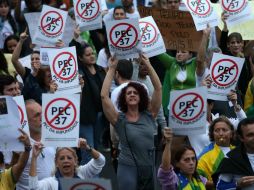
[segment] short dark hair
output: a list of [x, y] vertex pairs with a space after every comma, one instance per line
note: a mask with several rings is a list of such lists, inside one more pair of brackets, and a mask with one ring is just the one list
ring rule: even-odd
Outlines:
[[3, 93], [5, 86], [10, 85], [11, 85], [11, 84], [16, 82], [16, 80], [13, 76], [9, 75], [0, 75], [0, 94], [3, 95]]
[[36, 50], [35, 50], [30, 54], [34, 55], [32, 54], [39, 54], [40, 56], [40, 51]]
[[[229, 126], [232, 133], [232, 137], [234, 136], [234, 127], [232, 123], [230, 122], [228, 118], [224, 116], [219, 116], [221, 117], [214, 119], [216, 120], [213, 120], [209, 127], [209, 137], [211, 142], [214, 142], [214, 133], [213, 135], [215, 125], [219, 122], [223, 122], [227, 124]], [[231, 139], [231, 140], [232, 141], [234, 139]]]
[[241, 34], [237, 32], [234, 32], [232, 33], [228, 36], [227, 43], [231, 43], [229, 42], [234, 38], [236, 38], [236, 40], [242, 42], [243, 40], [242, 35]]
[[133, 72], [133, 66], [131, 61], [124, 59], [123, 60], [119, 60], [117, 65], [116, 70], [118, 73], [122, 78], [130, 80], [132, 76]]
[[148, 93], [143, 84], [136, 82], [129, 82], [127, 86], [122, 89], [119, 96], [117, 101], [119, 110], [120, 110], [124, 113], [125, 113], [129, 110], [128, 109], [126, 102], [126, 97], [125, 99], [126, 92], [129, 87], [133, 87], [134, 88], [138, 91], [140, 99], [138, 106], [139, 112], [143, 112], [143, 111], [147, 110], [149, 102], [149, 98]]
[[125, 12], [126, 15], [126, 12], [123, 6], [116, 6], [113, 11], [113, 15], [114, 15], [116, 10], [121, 9]]
[[241, 137], [243, 137], [243, 132], [242, 128], [250, 124], [254, 124], [254, 117], [250, 117], [246, 118], [240, 121], [237, 128], [237, 134]]

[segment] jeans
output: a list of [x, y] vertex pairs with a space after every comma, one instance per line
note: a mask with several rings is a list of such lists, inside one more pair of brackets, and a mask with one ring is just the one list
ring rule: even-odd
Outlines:
[[[79, 136], [86, 139], [88, 144], [97, 150], [101, 145], [101, 139], [102, 135], [105, 125], [105, 120], [104, 120], [102, 112], [98, 112], [96, 122], [93, 124], [80, 124], [80, 134]], [[86, 150], [81, 150], [81, 163], [79, 164], [83, 165], [89, 162], [92, 157], [91, 156]]]

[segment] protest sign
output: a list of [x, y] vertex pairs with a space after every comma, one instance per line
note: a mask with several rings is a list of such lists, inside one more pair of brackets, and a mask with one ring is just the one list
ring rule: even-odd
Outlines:
[[223, 11], [225, 11], [229, 16], [226, 21], [228, 26], [238, 25], [239, 23], [248, 21], [254, 19], [254, 15], [252, 14], [250, 4], [249, 6], [248, 0], [220, 0], [220, 3]]
[[202, 32], [197, 32], [192, 18], [189, 12], [183, 11], [168, 10], [164, 9], [153, 8], [143, 7], [139, 7], [139, 12], [142, 17], [150, 16], [154, 16], [153, 17], [163, 37], [164, 42], [167, 49], [177, 50], [181, 49], [182, 50], [188, 50], [192, 51], [197, 52], [198, 49], [201, 41], [202, 36]]
[[242, 69], [245, 60], [246, 59], [237, 57], [225, 55], [217, 53], [214, 53], [213, 56], [211, 63], [210, 70], [210, 75], [213, 81], [211, 87], [208, 91], [209, 95], [207, 96], [211, 99], [216, 100], [227, 101], [227, 95], [231, 90], [235, 90], [236, 85]]
[[21, 128], [20, 118], [18, 109], [18, 105], [16, 103], [13, 99], [13, 97], [7, 96], [0, 96], [0, 132], [1, 136], [0, 141], [0, 151], [24, 151], [24, 146], [18, 139], [18, 138], [21, 134], [18, 130], [18, 128]]
[[99, 178], [83, 179], [74, 178], [70, 179], [66, 179], [60, 178], [60, 185], [61, 183], [62, 190], [82, 190], [80, 189], [89, 190], [112, 190], [112, 187], [110, 181], [111, 180]]
[[102, 19], [101, 8], [101, 4], [100, 0], [73, 0], [74, 8], [74, 10], [76, 21], [79, 26], [81, 31], [86, 31], [93, 30], [97, 29], [102, 28]]
[[65, 26], [67, 18], [67, 12], [62, 10], [58, 9], [45, 5], [43, 5], [43, 8], [40, 15], [39, 21], [37, 24], [36, 30], [33, 42], [36, 44], [40, 44], [42, 42], [47, 42], [48, 44], [55, 45], [55, 44], [58, 40], [62, 40], [65, 28]]
[[218, 26], [219, 22], [219, 18], [220, 19], [217, 14], [209, 0], [184, 0], [184, 4], [185, 3], [187, 8], [190, 12], [194, 21], [197, 31], [203, 30], [203, 29], [207, 28], [208, 23], [210, 27], [213, 27]]
[[206, 87], [200, 87], [198, 88], [183, 90], [171, 91], [170, 96], [170, 109], [169, 126], [173, 128], [174, 134], [181, 135], [197, 134], [201, 134], [205, 133], [206, 129], [206, 119], [207, 105], [206, 107], [207, 101], [207, 91]]
[[16, 103], [18, 107], [20, 121], [21, 125], [21, 129], [23, 129], [30, 137], [30, 134], [28, 122], [26, 110], [24, 99], [22, 95], [20, 96], [13, 97], [13, 98]]
[[48, 58], [50, 65], [52, 80], [53, 80], [57, 83], [58, 87], [56, 92], [54, 93], [77, 93], [81, 92], [81, 88], [79, 84], [78, 67], [77, 59], [76, 54], [76, 48], [74, 47], [68, 47], [66, 48], [57, 49], [55, 48], [46, 48], [48, 49], [41, 48], [43, 52], [47, 52]]
[[115, 20], [106, 22], [107, 37], [111, 54], [116, 56], [118, 59], [122, 59], [135, 58], [139, 57], [139, 53], [141, 52], [142, 46], [141, 39], [140, 41], [139, 23], [137, 18], [133, 18], [131, 19]]
[[53, 94], [43, 94], [42, 97], [42, 141], [45, 146], [62, 147], [77, 147], [78, 143], [79, 135], [79, 121], [80, 99], [80, 94], [65, 95], [65, 96]]
[[[236, 24], [238, 25], [228, 26], [229, 32], [229, 34], [235, 32], [237, 32], [241, 34], [243, 38], [243, 40], [254, 40], [254, 34], [253, 30], [254, 26], [254, 18], [250, 20], [240, 23]], [[220, 4], [214, 4], [214, 7], [218, 15], [221, 15], [222, 11], [222, 9]], [[251, 1], [247, 3], [251, 4], [250, 5], [252, 10], [252, 15], [254, 12], [254, 2]], [[223, 22], [221, 21], [219, 25], [219, 27], [222, 31], [223, 26]]]
[[140, 19], [139, 24], [141, 34], [142, 46], [142, 50], [145, 54], [148, 57], [152, 57], [163, 53], [166, 52], [165, 44], [164, 43], [162, 37], [158, 28], [152, 17], [150, 16], [151, 17], [147, 17]]

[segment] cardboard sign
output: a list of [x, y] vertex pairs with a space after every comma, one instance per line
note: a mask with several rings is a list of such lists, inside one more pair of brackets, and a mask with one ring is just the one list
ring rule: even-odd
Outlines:
[[214, 53], [213, 56], [210, 68], [210, 75], [213, 81], [211, 86], [212, 87], [208, 89], [209, 94], [209, 98], [216, 100], [227, 101], [227, 95], [231, 90], [235, 90], [236, 85], [242, 69], [245, 59], [232, 56], [225, 55], [217, 53]]
[[220, 18], [218, 16], [209, 0], [184, 0], [184, 4], [185, 3], [193, 18], [197, 31], [203, 30], [203, 29], [207, 28], [207, 24], [209, 24], [210, 27], [213, 27], [218, 26]]
[[67, 17], [67, 13], [68, 12], [45, 5], [43, 5], [43, 7], [42, 11], [40, 15], [39, 23], [37, 24], [36, 31], [33, 43], [39, 44], [46, 41], [48, 43], [54, 45], [60, 39], [62, 41]]
[[118, 59], [122, 59], [135, 58], [139, 57], [139, 53], [141, 52], [142, 46], [140, 39], [139, 24], [137, 17], [132, 19], [116, 20], [106, 22], [106, 27], [109, 46], [110, 51], [112, 55], [114, 54]]
[[18, 130], [18, 128], [21, 128], [20, 118], [18, 109], [18, 105], [16, 103], [13, 99], [13, 97], [7, 96], [0, 96], [0, 132], [1, 136], [0, 141], [0, 151], [24, 151], [24, 146], [18, 139], [18, 138], [21, 134]]
[[254, 15], [252, 14], [250, 4], [249, 6], [248, 0], [220, 0], [220, 3], [223, 10], [224, 11], [229, 15], [228, 19], [226, 21], [228, 26], [231, 26], [239, 24], [239, 23], [248, 21], [252, 19], [254, 19]]
[[158, 27], [163, 37], [165, 45], [167, 49], [176, 50], [188, 50], [196, 52], [198, 50], [201, 40], [202, 36], [202, 32], [197, 32], [192, 18], [190, 12], [169, 10], [153, 8], [143, 7], [139, 7], [139, 12], [141, 16], [141, 17], [152, 16], [153, 16]]
[[79, 26], [81, 31], [96, 30], [94, 29], [102, 28], [102, 19], [101, 8], [101, 4], [100, 0], [73, 0], [74, 6], [74, 10], [76, 21]]
[[111, 185], [110, 180], [99, 178], [83, 179], [71, 178], [73, 179], [60, 178], [60, 183], [63, 190], [100, 190], [112, 190], [112, 186]]
[[81, 92], [81, 89], [79, 83], [78, 70], [78, 66], [76, 54], [76, 48], [74, 47], [69, 47], [67, 48], [58, 49], [52, 48], [48, 48], [44, 50], [42, 50], [42, 52], [46, 52], [47, 51], [52, 76], [52, 80], [55, 80], [58, 86], [58, 90], [54, 93], [77, 93]]
[[47, 94], [43, 94], [42, 97], [42, 141], [45, 146], [60, 147], [77, 147], [78, 143], [79, 135], [79, 121], [80, 99], [80, 94], [65, 95], [63, 99], [63, 95]]
[[201, 134], [205, 133], [206, 129], [205, 130], [206, 125], [207, 99], [207, 91], [206, 87], [201, 87], [197, 88], [184, 90], [171, 91], [170, 96], [170, 109], [169, 126], [173, 128], [174, 134], [181, 135], [197, 134]]
[[20, 121], [21, 125], [21, 129], [23, 129], [30, 137], [30, 134], [28, 122], [26, 110], [24, 99], [22, 95], [20, 96], [13, 97], [13, 98], [16, 103], [18, 107]]
[[139, 24], [141, 34], [142, 46], [142, 50], [146, 55], [148, 57], [152, 57], [163, 53], [166, 52], [165, 44], [164, 43], [162, 37], [158, 28], [152, 17], [150, 17], [152, 16], [140, 19]]

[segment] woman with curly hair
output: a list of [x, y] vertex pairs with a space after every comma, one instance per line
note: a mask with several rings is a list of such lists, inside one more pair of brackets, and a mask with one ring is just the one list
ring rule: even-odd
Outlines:
[[145, 88], [142, 84], [135, 82], [129, 82], [126, 87], [123, 88], [118, 98], [118, 107], [121, 112], [117, 112], [109, 96], [109, 91], [115, 72], [118, 61], [114, 58], [110, 58], [110, 64], [101, 92], [102, 103], [104, 112], [107, 118], [115, 128], [119, 136], [120, 144], [120, 152], [118, 164], [117, 175], [119, 189], [123, 190], [132, 189], [143, 189], [150, 190], [154, 189], [153, 178], [154, 180], [154, 140], [153, 131], [155, 127], [154, 119], [158, 113], [161, 103], [161, 84], [158, 77], [150, 63], [148, 58], [142, 55], [141, 60], [147, 67], [150, 78], [154, 87], [154, 91], [151, 100], [149, 99], [148, 94]]

